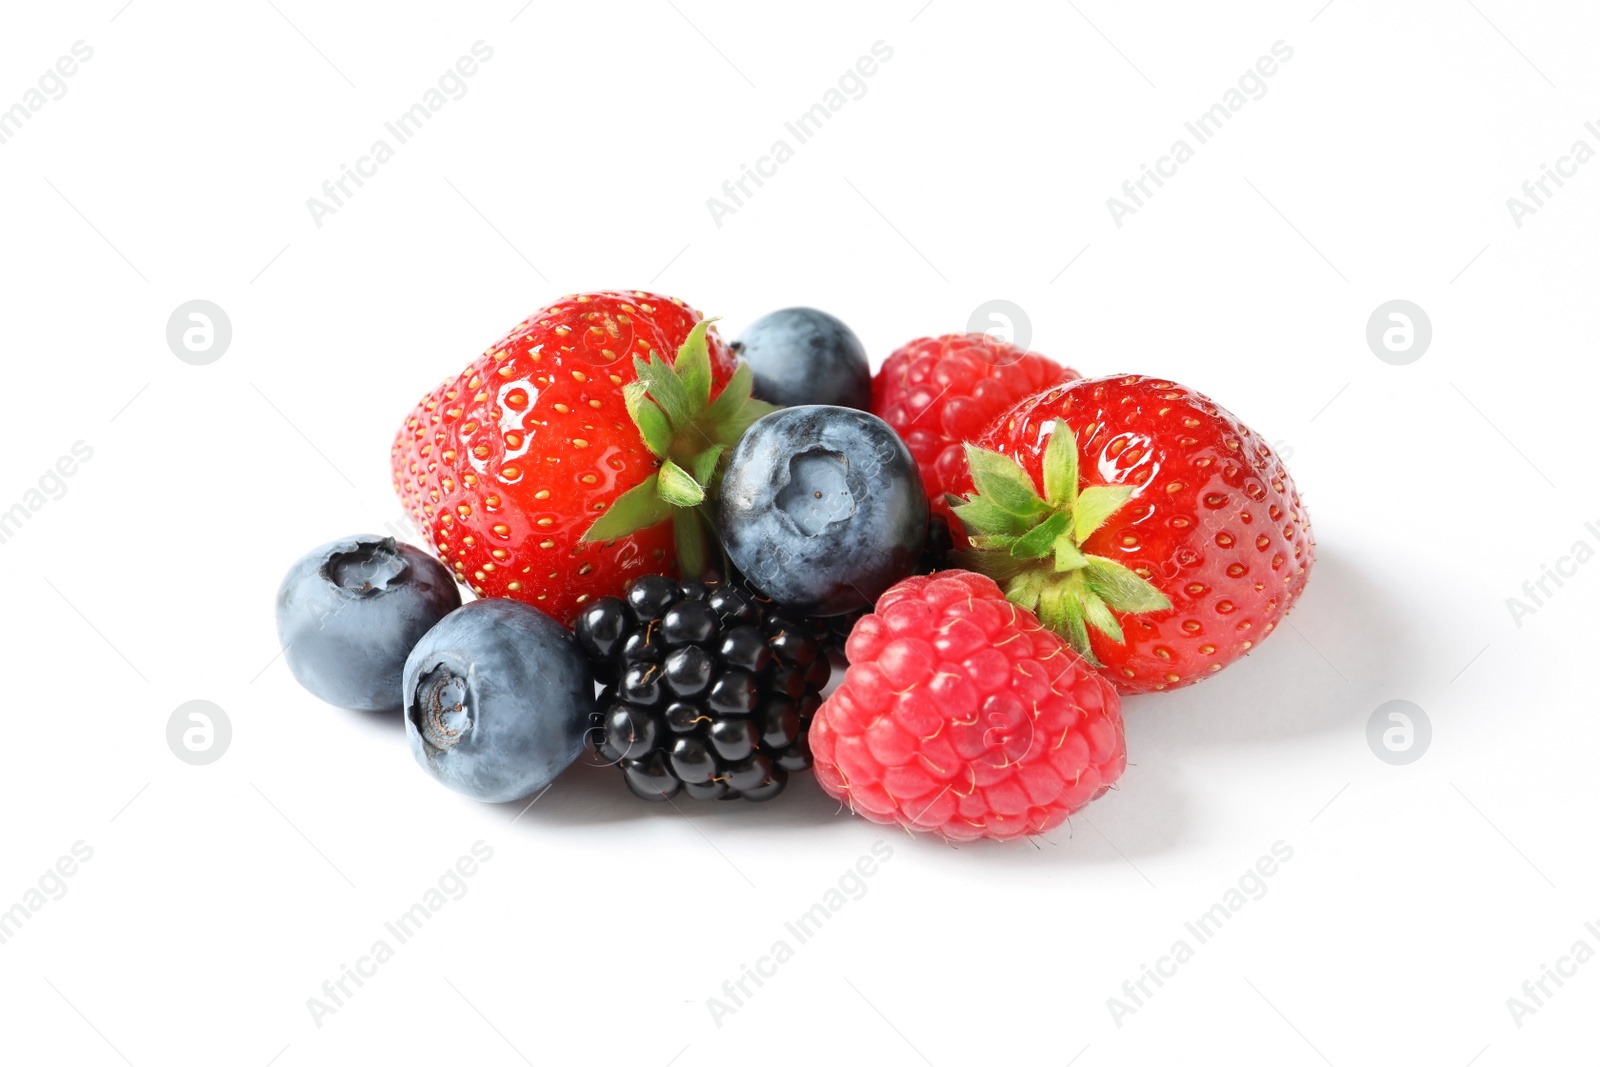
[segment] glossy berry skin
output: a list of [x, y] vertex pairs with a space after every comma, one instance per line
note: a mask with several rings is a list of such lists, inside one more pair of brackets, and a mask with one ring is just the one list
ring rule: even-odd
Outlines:
[[[619, 495], [638, 484], [658, 468], [625, 407], [622, 388], [636, 379], [633, 358], [653, 351], [669, 359], [702, 316], [677, 300], [641, 292], [596, 292], [570, 296], [532, 315], [420, 402], [398, 432], [391, 455], [395, 488], [410, 515], [460, 581], [482, 597], [510, 597], [533, 605], [565, 623], [587, 599], [618, 593], [629, 577], [674, 569], [673, 528], [669, 521], [605, 542], [582, 542], [582, 535]], [[714, 329], [708, 334], [713, 396], [729, 380], [736, 362]]]
[[593, 679], [586, 659], [569, 632], [542, 612], [514, 600], [495, 599], [472, 601], [446, 617], [421, 639], [405, 664], [404, 689], [406, 735], [414, 758], [430, 776], [453, 790], [480, 801], [496, 803], [522, 799], [545, 787], [581, 754], [593, 704]]
[[865, 349], [855, 334], [842, 321], [823, 311], [805, 307], [794, 307], [768, 313], [751, 324], [733, 344], [734, 352], [753, 368], [755, 397], [782, 406], [826, 404], [867, 410], [870, 406], [872, 377]]
[[[855, 623], [871, 611], [871, 604], [857, 610], [840, 615], [813, 618], [811, 622], [816, 626], [819, 638], [832, 659], [835, 671], [842, 673], [847, 665], [845, 646]], [[930, 515], [924, 549], [911, 573], [918, 575], [926, 575], [951, 568], [954, 564], [952, 560], [952, 536], [948, 523], [938, 516]]]
[[625, 598], [602, 598], [585, 607], [576, 621], [575, 635], [605, 688], [598, 702], [592, 730], [601, 759], [620, 766], [628, 789], [645, 800], [664, 800], [683, 792], [692, 799], [768, 800], [783, 790], [790, 774], [812, 765], [805, 735], [832, 669], [815, 625], [780, 613], [772, 603], [737, 583], [676, 581], [662, 576], [644, 576], [631, 584]]
[[1042, 458], [1052, 432], [1063, 425], [1076, 433], [1082, 483], [1134, 486], [1130, 500], [1082, 544], [1083, 551], [1116, 559], [1170, 599], [1172, 610], [1119, 616], [1125, 644], [1091, 629], [1089, 644], [1110, 678], [1124, 694], [1177, 688], [1222, 670], [1272, 632], [1303, 591], [1313, 561], [1314, 543], [1309, 520], [1288, 470], [1263, 438], [1202, 394], [1163, 379], [1128, 374], [1078, 381], [1040, 393], [1003, 415], [977, 443], [1018, 461], [1038, 485], [1043, 486]]
[[917, 470], [903, 442], [883, 421], [867, 413], [843, 407], [816, 405], [781, 409], [754, 422], [730, 454], [720, 490], [716, 516], [717, 533], [732, 564], [765, 595], [798, 614], [816, 616], [843, 614], [866, 606], [893, 583], [912, 572], [926, 544], [928, 505]]
[[295, 679], [310, 692], [327, 703], [354, 710], [392, 712], [400, 710], [402, 674], [407, 655], [424, 633], [461, 604], [459, 590], [448, 571], [424, 551], [378, 535], [356, 535], [320, 546], [298, 560], [282, 580], [276, 598], [276, 626], [286, 662]]
[[1021, 400], [1055, 384], [1080, 377], [1078, 373], [1038, 353], [1026, 352], [984, 333], [946, 335], [912, 341], [889, 355], [873, 380], [871, 410], [903, 437], [920, 471], [932, 514], [945, 518], [959, 537], [962, 527], [950, 512], [944, 496], [966, 475], [962, 443], [976, 440], [999, 415]]
[[874, 611], [857, 623], [846, 646], [850, 664], [843, 682], [821, 706], [810, 730], [817, 779], [824, 789], [865, 818], [960, 841], [982, 838], [1008, 839], [1047, 832], [1109, 788], [1126, 768], [1126, 754], [1119, 698], [1111, 685], [1030, 613], [1009, 602], [992, 580], [971, 572], [954, 570], [906, 579], [880, 597]]

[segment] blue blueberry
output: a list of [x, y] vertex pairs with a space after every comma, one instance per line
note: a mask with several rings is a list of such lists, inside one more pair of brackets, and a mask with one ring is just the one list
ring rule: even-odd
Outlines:
[[806, 615], [840, 615], [869, 605], [889, 586], [913, 572], [924, 546], [929, 509], [919, 472], [905, 444], [891, 427], [871, 414], [844, 407], [813, 405], [780, 409], [755, 421], [730, 454], [717, 505], [717, 529], [731, 563], [767, 597]]
[[865, 410], [871, 407], [871, 371], [860, 339], [841, 321], [828, 313], [803, 306], [772, 312], [754, 321], [735, 342], [735, 350], [751, 366], [754, 382], [753, 396], [783, 406], [818, 404], [838, 405]]
[[446, 617], [420, 640], [405, 664], [403, 689], [407, 738], [414, 758], [431, 776], [452, 789], [478, 800], [495, 803], [522, 799], [545, 787], [581, 754], [595, 699], [594, 681], [584, 654], [566, 628], [531, 606], [505, 598], [471, 601]]
[[420, 550], [377, 535], [359, 535], [322, 545], [297, 561], [280, 584], [276, 602], [276, 625], [290, 673], [312, 694], [333, 705], [363, 711], [399, 711], [401, 704], [401, 679], [406, 658], [417, 641], [462, 601], [454, 578], [435, 558]]

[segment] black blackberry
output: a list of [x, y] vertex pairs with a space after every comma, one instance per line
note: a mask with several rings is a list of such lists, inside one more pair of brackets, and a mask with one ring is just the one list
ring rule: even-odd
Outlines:
[[781, 792], [790, 773], [810, 767], [812, 760], [806, 733], [832, 669], [813, 622], [786, 617], [772, 602], [735, 583], [683, 581], [655, 575], [636, 578], [623, 598], [607, 597], [589, 604], [576, 620], [575, 633], [603, 686], [592, 725], [592, 737], [603, 759], [621, 765], [628, 788], [643, 799], [664, 800], [683, 790], [690, 798], [767, 800]]

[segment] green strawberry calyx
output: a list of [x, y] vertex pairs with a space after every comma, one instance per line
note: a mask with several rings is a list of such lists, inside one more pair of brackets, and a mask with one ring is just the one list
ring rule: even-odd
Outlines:
[[713, 401], [710, 397], [712, 378], [707, 332], [715, 318], [697, 322], [679, 348], [671, 365], [652, 349], [647, 358], [633, 357], [636, 380], [623, 387], [625, 405], [646, 447], [658, 461], [657, 469], [637, 485], [620, 494], [582, 536], [585, 542], [609, 541], [672, 519], [680, 571], [686, 576], [699, 576], [707, 564], [706, 535], [710, 520], [707, 509], [727, 453], [753, 421], [777, 408], [751, 396], [753, 378], [749, 366], [741, 361], [729, 381]]
[[1125, 637], [1116, 615], [1170, 610], [1171, 602], [1155, 586], [1126, 566], [1106, 557], [1083, 552], [1080, 546], [1126, 504], [1135, 490], [1131, 485], [1080, 485], [1076, 435], [1059, 423], [1048, 442], [1043, 459], [1043, 496], [1020, 464], [1005, 455], [968, 444], [964, 449], [976, 492], [965, 499], [951, 494], [946, 498], [968, 531], [973, 550], [962, 554], [964, 563], [999, 583], [1011, 602], [1031, 611], [1093, 665], [1100, 666], [1089, 645], [1090, 628], [1121, 645]]

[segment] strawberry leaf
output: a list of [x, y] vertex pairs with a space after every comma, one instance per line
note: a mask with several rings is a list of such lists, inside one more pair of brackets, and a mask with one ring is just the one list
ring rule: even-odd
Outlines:
[[1090, 555], [1084, 570], [1084, 579], [1090, 589], [1106, 602], [1111, 609], [1126, 613], [1146, 612], [1171, 609], [1169, 599], [1149, 582], [1121, 564], [1104, 557]]
[[1120, 624], [1101, 597], [1091, 591], [1085, 591], [1081, 598], [1087, 624], [1118, 644], [1125, 643], [1124, 635]]
[[644, 383], [649, 397], [659, 404], [675, 430], [687, 426], [697, 412], [691, 406], [688, 390], [678, 376], [659, 356], [652, 353], [648, 360], [635, 356], [634, 363], [637, 380]]
[[727, 383], [714, 401], [706, 408], [703, 418], [708, 424], [722, 421], [737, 413], [744, 403], [751, 398], [753, 386], [753, 373], [748, 364], [741, 360]]
[[1063, 424], [1057, 423], [1046, 446], [1042, 464], [1046, 499], [1050, 505], [1072, 512], [1078, 493], [1079, 470], [1077, 445], [1074, 433]]
[[1006, 586], [1006, 596], [1009, 601], [1026, 610], [1033, 611], [1039, 606], [1042, 593], [1047, 591], [1042, 574], [1035, 570], [1022, 570]]
[[951, 553], [951, 566], [982, 573], [1002, 586], [1027, 568], [1025, 562], [1014, 559], [1006, 552], [976, 551], [959, 550]]
[[1090, 647], [1085, 617], [1085, 605], [1071, 590], [1059, 585], [1051, 585], [1046, 588], [1041, 596], [1039, 614], [1041, 622], [1060, 635], [1082, 656], [1092, 665], [1101, 666]]
[[658, 494], [659, 479], [657, 474], [651, 473], [645, 480], [618, 496], [604, 513], [599, 516], [582, 537], [583, 541], [608, 541], [658, 524], [672, 516], [673, 507]]
[[978, 495], [1005, 512], [1026, 519], [1042, 515], [1047, 509], [1045, 502], [1039, 497], [1030, 478], [1020, 466], [1006, 456], [968, 444], [964, 446], [969, 467]]
[[666, 415], [648, 396], [645, 383], [636, 381], [624, 387], [623, 392], [625, 405], [647, 448], [658, 458], [665, 458], [670, 450], [672, 441], [672, 430]]
[[710, 485], [718, 463], [727, 448], [721, 444], [714, 444], [690, 458], [687, 469], [695, 481], [704, 487]]
[[1058, 572], [1066, 572], [1084, 568], [1089, 560], [1079, 549], [1070, 536], [1065, 534], [1056, 539], [1052, 547], [1053, 554], [1054, 570]]
[[695, 507], [705, 499], [705, 489], [687, 472], [670, 459], [664, 461], [658, 472], [658, 495], [669, 504], [677, 508]]
[[995, 535], [1019, 536], [1026, 531], [1027, 525], [1025, 520], [1000, 508], [987, 497], [979, 496], [955, 506], [952, 510], [962, 522], [970, 536]]
[[674, 363], [674, 372], [684, 387], [690, 409], [695, 412], [701, 412], [707, 405], [712, 379], [706, 332], [715, 319], [704, 319], [694, 325], [689, 334], [679, 348]]
[[681, 508], [674, 512], [674, 535], [680, 575], [687, 579], [698, 578], [705, 572], [707, 564], [704, 525], [700, 512], [694, 508]]
[[1080, 545], [1096, 530], [1127, 503], [1135, 491], [1132, 485], [1092, 485], [1084, 488], [1079, 495], [1073, 514], [1074, 537]]
[[778, 410], [778, 406], [753, 398], [747, 398], [737, 411], [732, 414], [707, 424], [708, 437], [716, 442], [729, 445], [735, 444], [755, 421], [767, 414]]
[[1026, 533], [1016, 539], [1009, 547], [1009, 551], [1012, 556], [1019, 559], [1035, 559], [1044, 557], [1052, 552], [1055, 541], [1065, 533], [1072, 521], [1065, 512], [1057, 511]]
[[[1020, 538], [1010, 535], [996, 534], [971, 536], [969, 540], [973, 547], [985, 551], [1002, 551], [1010, 554], [1012, 548]], [[1015, 559], [1023, 559], [1027, 557], [1016, 556]]]

